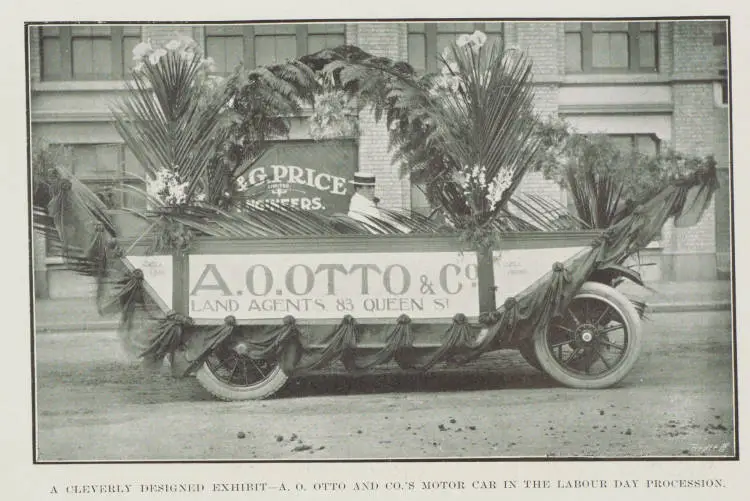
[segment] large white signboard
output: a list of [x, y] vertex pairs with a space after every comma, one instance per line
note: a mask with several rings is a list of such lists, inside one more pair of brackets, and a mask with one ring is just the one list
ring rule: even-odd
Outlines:
[[227, 255], [189, 255], [189, 315], [196, 320], [220, 319], [231, 314], [239, 320], [277, 320], [289, 315], [299, 319], [320, 320], [339, 320], [348, 313], [360, 321], [379, 319], [392, 321], [404, 313], [415, 319], [446, 319], [460, 312], [470, 317], [478, 315], [478, 301], [476, 256], [472, 253], [440, 252], [418, 253], [355, 253]]
[[[241, 321], [278, 321], [288, 314], [302, 320], [338, 321], [347, 313], [360, 320], [377, 320], [392, 321], [404, 312], [413, 319], [448, 319], [459, 312], [473, 318], [479, 316], [479, 304], [476, 257], [474, 253], [426, 252], [422, 253], [354, 253], [221, 255], [189, 255], [188, 314], [196, 320], [220, 320], [231, 314]], [[497, 305], [521, 292], [549, 271], [556, 261], [563, 261], [582, 251], [584, 247], [507, 250], [493, 253]], [[128, 256], [131, 266], [144, 270], [144, 278], [166, 309], [171, 309], [172, 265], [171, 256]]]

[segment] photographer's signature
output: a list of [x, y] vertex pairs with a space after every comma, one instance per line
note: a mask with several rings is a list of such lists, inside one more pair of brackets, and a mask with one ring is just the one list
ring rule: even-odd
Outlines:
[[702, 454], [706, 455], [715, 454], [725, 454], [730, 453], [732, 448], [730, 442], [724, 442], [720, 444], [715, 444], [693, 445], [690, 448], [690, 452], [694, 454]]

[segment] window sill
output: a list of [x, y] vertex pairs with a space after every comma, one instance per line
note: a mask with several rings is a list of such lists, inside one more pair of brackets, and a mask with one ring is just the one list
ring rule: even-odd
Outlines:
[[608, 73], [598, 74], [600, 73], [580, 74], [566, 74], [561, 81], [565, 84], [641, 84], [668, 83], [670, 79], [657, 73], [624, 73], [616, 74]]
[[46, 81], [34, 82], [32, 85], [32, 91], [39, 92], [67, 92], [104, 91], [113, 91], [128, 90], [125, 81], [121, 80], [105, 80], [101, 81]]

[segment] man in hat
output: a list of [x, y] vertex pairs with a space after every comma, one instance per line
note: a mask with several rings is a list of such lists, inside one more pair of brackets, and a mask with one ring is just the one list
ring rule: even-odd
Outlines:
[[349, 208], [348, 216], [366, 223], [368, 222], [368, 218], [381, 218], [381, 214], [376, 204], [375, 190], [376, 180], [375, 176], [369, 173], [357, 172], [354, 176], [352, 183], [354, 188], [354, 193], [351, 198]]
[[391, 226], [396, 228], [405, 233], [410, 233], [409, 229], [395, 221], [386, 214], [382, 213], [376, 204], [380, 201], [375, 195], [375, 190], [376, 180], [375, 176], [369, 173], [357, 172], [354, 176], [352, 183], [354, 188], [354, 193], [350, 201], [348, 216], [361, 222], [372, 229], [372, 224], [376, 224], [376, 220], [380, 220]]

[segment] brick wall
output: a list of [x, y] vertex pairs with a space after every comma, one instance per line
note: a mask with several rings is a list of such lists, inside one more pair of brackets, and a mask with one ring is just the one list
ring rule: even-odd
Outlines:
[[536, 77], [560, 75], [565, 59], [560, 57], [558, 49], [561, 43], [562, 23], [555, 23], [523, 22], [525, 23], [517, 23], [517, 43], [529, 56], [533, 62], [533, 70]]
[[[700, 156], [712, 154], [715, 148], [715, 140], [713, 132], [714, 102], [713, 85], [709, 83], [683, 83], [673, 85], [674, 106], [672, 144], [677, 151]], [[670, 222], [665, 227], [663, 233], [666, 253], [708, 253], [715, 252], [715, 228], [714, 201], [697, 225], [689, 228], [674, 228]], [[676, 45], [676, 54], [683, 51]], [[698, 66], [704, 63], [699, 61]]]
[[658, 24], [658, 58], [659, 72], [664, 75], [669, 75], [672, 73], [673, 65], [673, 34], [674, 22], [663, 22]]
[[[399, 167], [391, 162], [392, 155], [389, 150], [387, 129], [384, 122], [376, 123], [373, 114], [366, 109], [360, 116], [359, 159], [359, 169], [371, 172], [377, 177], [376, 195], [381, 199], [382, 206], [391, 208], [410, 207], [410, 185], [408, 179], [399, 177]], [[398, 23], [361, 23], [356, 26], [356, 39], [360, 48], [372, 54], [400, 60], [406, 59], [406, 38], [405, 25]]]
[[715, 129], [714, 133], [716, 141], [714, 155], [717, 162], [717, 171], [720, 184], [715, 196], [715, 222], [716, 226], [715, 238], [717, 269], [721, 276], [728, 277], [731, 271], [730, 251], [731, 243], [731, 188], [730, 184], [732, 180], [730, 168], [729, 133], [729, 117], [728, 108], [723, 106], [717, 106], [714, 111]]
[[[563, 40], [563, 25], [559, 23], [520, 22], [518, 23], [507, 23], [512, 26], [513, 41], [508, 40], [508, 44], [516, 44], [532, 59], [534, 80], [546, 81], [558, 79], [563, 69], [562, 65], [565, 60]], [[520, 192], [528, 192], [543, 195], [558, 201], [563, 201], [564, 197], [563, 192], [559, 185], [544, 178], [541, 173], [527, 173], [517, 190]], [[543, 116], [558, 115], [559, 84], [535, 84], [534, 93], [534, 101], [535, 109]]]
[[39, 27], [29, 27], [29, 55], [28, 53], [29, 61], [29, 77], [32, 82], [38, 82], [41, 78], [41, 57], [40, 38]]
[[708, 74], [717, 75], [718, 70], [726, 67], [726, 47], [714, 45], [714, 34], [721, 31], [723, 23], [710, 21], [681, 21], [673, 23], [673, 74], [681, 76], [685, 75]]

